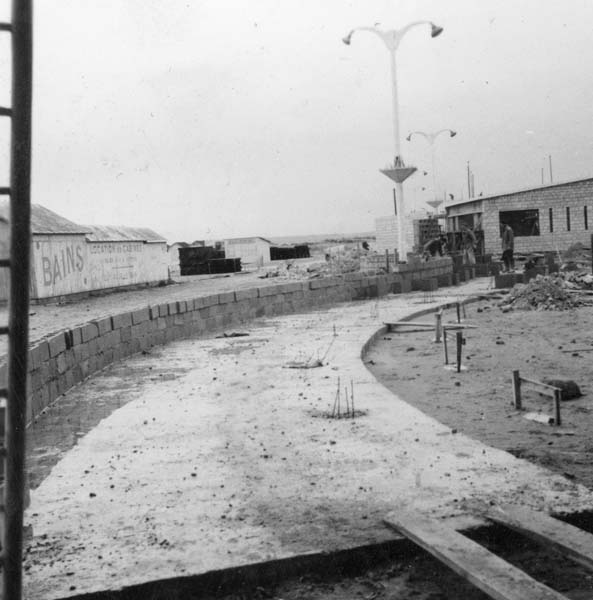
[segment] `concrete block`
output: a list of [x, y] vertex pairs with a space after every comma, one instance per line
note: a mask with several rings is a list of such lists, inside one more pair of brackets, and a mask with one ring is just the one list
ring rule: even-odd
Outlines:
[[437, 283], [438, 287], [448, 287], [452, 285], [453, 284], [452, 279], [452, 273], [448, 273], [444, 274], [441, 274], [437, 275]]
[[82, 332], [80, 327], [76, 327], [70, 330], [72, 345], [75, 346], [82, 343]]
[[47, 342], [49, 346], [49, 356], [54, 357], [66, 350], [66, 338], [64, 332], [61, 332], [47, 339]]
[[168, 303], [166, 303], [158, 305], [158, 313], [159, 317], [165, 317], [169, 315], [168, 308], [169, 307]]
[[240, 301], [259, 297], [258, 296], [258, 288], [249, 288], [242, 290], [238, 290], [234, 292], [236, 302], [240, 302]]
[[517, 283], [523, 283], [523, 274], [507, 273], [501, 273], [495, 277], [495, 288], [508, 288], [512, 287]]
[[218, 294], [214, 294], [216, 295], [205, 296], [194, 299], [194, 310], [203, 308], [213, 306], [218, 304]]
[[123, 342], [129, 342], [130, 339], [131, 341], [132, 333], [131, 334], [132, 327], [130, 326], [126, 327], [124, 327], [120, 329], [120, 334], [122, 343]]
[[169, 303], [168, 304], [168, 313], [169, 315], [173, 315], [177, 314], [178, 310], [178, 306], [177, 302], [171, 302]]
[[262, 297], [266, 297], [276, 295], [278, 292], [278, 285], [269, 285], [271, 286], [267, 286], [258, 288], [259, 295], [260, 299]]
[[187, 312], [187, 302], [184, 300], [179, 300], [181, 301], [177, 301], [177, 313], [183, 313]]
[[130, 312], [127, 312], [116, 315], [112, 317], [112, 329], [114, 330], [131, 326], [132, 324], [132, 317]]
[[49, 351], [49, 343], [45, 340], [41, 341], [29, 351], [29, 359], [33, 368], [37, 368], [45, 361], [49, 360], [50, 356]]
[[222, 305], [234, 303], [235, 301], [235, 293], [233, 292], [225, 292], [223, 293], [219, 293], [218, 296], [218, 304]]
[[98, 326], [94, 323], [87, 323], [81, 327], [82, 339], [83, 343], [88, 342], [94, 338], [98, 337], [99, 333]]
[[132, 320], [132, 325], [136, 325], [144, 322], [150, 320], [150, 313], [148, 307], [146, 307], [141, 309], [133, 311], [131, 314]]
[[104, 335], [112, 330], [112, 321], [111, 317], [104, 318], [92, 321], [97, 327], [100, 336]]

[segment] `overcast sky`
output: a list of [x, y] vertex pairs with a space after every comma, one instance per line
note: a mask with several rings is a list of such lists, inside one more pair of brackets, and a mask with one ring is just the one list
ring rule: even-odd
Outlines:
[[[250, 235], [265, 236], [374, 230], [374, 218], [392, 213], [392, 183], [377, 171], [393, 159], [392, 110], [388, 52], [377, 37], [361, 31], [349, 47], [340, 40], [353, 27], [378, 24], [385, 29], [399, 28], [413, 20], [429, 19], [444, 27], [443, 35], [431, 40], [428, 27], [416, 27], [405, 37], [397, 53], [403, 159], [421, 169], [404, 184], [409, 209], [424, 208], [433, 195], [429, 146], [421, 137], [403, 140], [410, 130], [456, 129], [458, 137], [440, 136], [436, 142], [437, 192], [467, 197], [466, 168], [468, 159], [475, 174], [475, 190], [486, 194], [540, 184], [542, 166], [549, 182], [547, 154], [551, 154], [555, 181], [593, 176], [593, 72], [590, 67], [593, 3], [588, 0], [428, 0], [422, 1], [264, 0], [36, 0], [35, 25], [33, 200], [79, 223], [123, 224], [151, 227], [174, 240]], [[1, 100], [8, 103], [9, 46], [0, 42]], [[8, 140], [6, 126], [0, 132]]]

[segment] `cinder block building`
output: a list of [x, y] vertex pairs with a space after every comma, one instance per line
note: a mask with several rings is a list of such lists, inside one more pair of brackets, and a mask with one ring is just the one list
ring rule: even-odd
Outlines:
[[448, 232], [460, 232], [464, 225], [474, 230], [480, 239], [483, 235], [484, 254], [497, 254], [501, 252], [501, 226], [503, 222], [510, 225], [515, 235], [515, 252], [526, 253], [565, 250], [575, 243], [590, 244], [593, 231], [593, 178], [556, 183], [511, 192], [450, 203], [445, 206]]

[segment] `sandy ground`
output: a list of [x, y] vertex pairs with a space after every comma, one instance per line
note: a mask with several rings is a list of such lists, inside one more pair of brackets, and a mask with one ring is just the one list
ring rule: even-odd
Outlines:
[[[385, 320], [397, 319], [424, 306], [422, 293], [343, 305], [333, 309], [252, 322], [242, 338], [187, 340], [127, 360], [108, 369], [67, 394], [69, 407], [103, 402], [106, 418], [89, 426], [79, 412], [72, 412], [71, 448], [47, 445], [30, 467], [40, 472], [26, 519], [35, 532], [26, 549], [27, 598], [53, 598], [144, 581], [189, 574], [310, 552], [345, 548], [394, 538], [381, 519], [400, 506], [460, 524], [476, 523], [475, 510], [489, 501], [517, 501], [535, 507], [571, 512], [593, 507], [593, 493], [577, 483], [451, 430], [393, 395], [372, 376], [360, 359], [361, 347]], [[356, 408], [366, 413], [354, 419], [327, 419], [322, 415], [333, 408], [338, 377], [342, 385], [353, 382]], [[290, 362], [321, 358], [325, 366], [313, 369], [289, 369]], [[454, 295], [480, 292], [488, 281], [476, 281], [451, 291]]]
[[[391, 333], [379, 340], [367, 357], [367, 366], [380, 381], [399, 396], [429, 415], [471, 437], [554, 470], [593, 488], [593, 444], [590, 439], [593, 428], [593, 387], [591, 381], [591, 363], [593, 356], [593, 307], [589, 306], [569, 311], [515, 311], [503, 314], [493, 302], [481, 302], [467, 306], [467, 322], [477, 325], [478, 329], [466, 329], [462, 363], [467, 369], [459, 373], [445, 370], [443, 346], [433, 343], [434, 333]], [[511, 372], [517, 368], [522, 376], [539, 381], [545, 378], [575, 380], [584, 394], [581, 398], [564, 402], [561, 409], [562, 427], [555, 427], [525, 419], [523, 415], [527, 412], [552, 413], [552, 399], [523, 388], [525, 412], [517, 413], [512, 404]], [[455, 335], [449, 337], [449, 355], [455, 357]], [[445, 312], [444, 320], [456, 321], [455, 310]]]

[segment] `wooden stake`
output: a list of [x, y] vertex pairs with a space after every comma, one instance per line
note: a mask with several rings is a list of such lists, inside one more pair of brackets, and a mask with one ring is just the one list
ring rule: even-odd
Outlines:
[[460, 307], [460, 303], [458, 302], [457, 301], [456, 306], [457, 322], [459, 323], [461, 322]]
[[560, 426], [561, 424], [560, 405], [562, 393], [562, 390], [556, 389], [554, 392], [554, 426]]
[[442, 311], [439, 311], [435, 313], [435, 337], [434, 342], [436, 343], [440, 343], [441, 341], [442, 325]]
[[352, 379], [351, 382], [351, 400], [352, 414], [352, 418], [356, 417], [355, 416], [354, 401], [353, 380]]
[[522, 410], [521, 391], [521, 379], [518, 370], [513, 370], [512, 375], [513, 394], [514, 404], [516, 410]]
[[445, 365], [448, 365], [448, 356], [447, 335], [447, 330], [446, 327], [443, 331], [443, 342], [445, 361]]
[[459, 330], [457, 333], [456, 331], [457, 353], [457, 372], [459, 373], [461, 370], [462, 349], [463, 337], [463, 333]]

